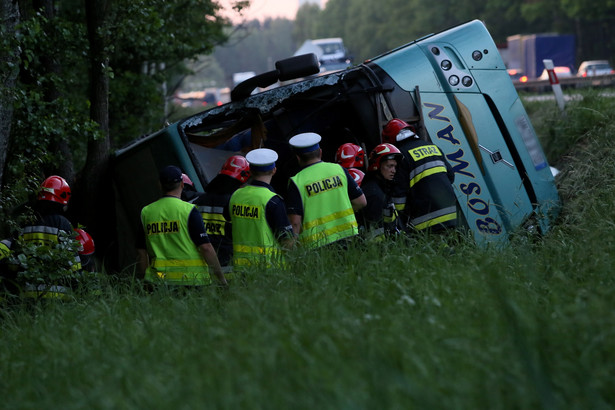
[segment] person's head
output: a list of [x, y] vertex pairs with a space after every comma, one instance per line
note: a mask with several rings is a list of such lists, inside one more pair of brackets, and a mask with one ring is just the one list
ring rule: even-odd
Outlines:
[[63, 206], [67, 206], [71, 195], [71, 189], [65, 179], [59, 176], [54, 175], [45, 179], [40, 186], [37, 198], [40, 201], [47, 201], [57, 203]]
[[242, 184], [247, 182], [250, 176], [250, 164], [246, 158], [240, 155], [235, 155], [228, 158], [223, 165], [219, 174], [230, 176], [238, 181]]
[[177, 190], [183, 187], [182, 171], [178, 166], [170, 165], [165, 167], [160, 171], [159, 175], [159, 179], [163, 193], [166, 193]]
[[312, 132], [308, 132], [295, 135], [289, 141], [290, 144], [300, 163], [301, 164], [308, 164], [319, 161], [321, 159], [322, 151], [319, 144], [321, 137], [320, 135]]
[[95, 244], [93, 239], [84, 229], [79, 228], [74, 230], [77, 235], [77, 239], [80, 244], [80, 248], [78, 252], [80, 257], [82, 268], [89, 270], [93, 270], [93, 259], [95, 251]]
[[400, 119], [394, 118], [387, 123], [383, 129], [382, 134], [382, 139], [383, 143], [395, 144], [408, 138], [418, 138], [412, 126], [406, 122]]
[[364, 172], [358, 169], [354, 168], [349, 168], [348, 171], [351, 176], [357, 184], [360, 187], [363, 180], [365, 175]]
[[371, 152], [369, 158], [369, 171], [377, 171], [382, 178], [388, 181], [391, 181], [395, 175], [398, 161], [401, 160], [402, 156], [401, 152], [393, 145], [386, 142], [375, 147]]
[[251, 174], [255, 179], [262, 180], [262, 179], [269, 180], [276, 172], [276, 162], [278, 158], [278, 154], [273, 150], [265, 148], [260, 148], [251, 151], [246, 154], [246, 159], [249, 164]]
[[353, 168], [362, 168], [365, 163], [365, 153], [362, 147], [358, 145], [351, 143], [345, 143], [339, 147], [336, 153], [335, 161], [343, 167], [348, 169]]

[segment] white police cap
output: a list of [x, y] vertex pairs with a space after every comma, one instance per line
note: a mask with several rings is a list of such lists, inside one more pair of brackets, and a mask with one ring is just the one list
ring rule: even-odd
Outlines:
[[321, 137], [318, 133], [308, 132], [295, 135], [289, 140], [289, 144], [293, 147], [296, 153], [305, 153], [314, 151], [320, 148], [318, 143], [321, 141]]
[[278, 154], [273, 150], [266, 148], [259, 148], [251, 151], [246, 154], [246, 159], [250, 165], [251, 170], [256, 171], [267, 171], [272, 170], [275, 166], [275, 162], [278, 158]]

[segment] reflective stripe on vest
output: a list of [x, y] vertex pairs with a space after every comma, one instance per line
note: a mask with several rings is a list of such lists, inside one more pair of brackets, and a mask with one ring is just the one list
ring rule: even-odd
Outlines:
[[298, 239], [306, 246], [314, 248], [328, 244], [358, 234], [358, 227], [351, 202], [348, 196], [347, 176], [342, 167], [338, 164], [319, 162], [304, 169], [291, 178], [300, 193], [304, 212], [302, 224], [302, 230]]
[[233, 266], [238, 267], [256, 265], [263, 265], [269, 267], [273, 265], [280, 266], [284, 265], [284, 258], [273, 233], [266, 219], [266, 205], [276, 194], [266, 187], [249, 185], [237, 190], [231, 197], [229, 205], [232, 224], [233, 246]]
[[11, 252], [12, 241], [6, 239], [1, 241], [0, 242], [0, 260], [1, 260], [9, 256]]
[[307, 233], [302, 235], [302, 240], [309, 244], [309, 243], [316, 244], [325, 244], [333, 241], [327, 241], [327, 238], [339, 234], [345, 234], [341, 237], [346, 237], [354, 235], [354, 231], [358, 226], [356, 219], [336, 226], [328, 227], [328, 228], [309, 235], [308, 233], [320, 226], [327, 226], [331, 222], [340, 220], [350, 215], [354, 216], [354, 212], [352, 208], [342, 211], [316, 219], [309, 223], [303, 225], [304, 232]]
[[206, 285], [212, 282], [209, 274], [208, 267], [190, 236], [188, 228], [188, 218], [195, 206], [174, 197], [163, 197], [157, 201], [144, 207], [141, 213], [141, 218], [146, 237], [147, 250], [152, 260], [150, 266], [146, 271], [145, 280], [153, 282], [160, 281], [173, 285]]
[[404, 197], [392, 197], [391, 200], [394, 205], [396, 210], [399, 212], [403, 211], [405, 208], [406, 204], [406, 200], [407, 200], [406, 196], [402, 196]]
[[223, 212], [224, 208], [219, 206], [205, 206], [198, 206], [197, 208], [201, 214], [208, 235], [212, 236], [213, 235], [225, 236], [226, 226], [228, 222], [223, 216]]
[[21, 236], [25, 241], [30, 243], [34, 242], [39, 245], [45, 245], [50, 246], [59, 243], [59, 228], [46, 226], [28, 226], [25, 227]]
[[[54, 246], [60, 242], [59, 234], [61, 230], [59, 228], [42, 225], [36, 225], [34, 226], [28, 226], [23, 229], [21, 236], [26, 243], [32, 243], [41, 246]], [[81, 270], [81, 261], [79, 255], [76, 254], [73, 261], [69, 261], [71, 270], [76, 271]]]
[[21, 297], [41, 299], [69, 299], [71, 291], [72, 290], [68, 287], [57, 285], [53, 285], [49, 286], [45, 285], [34, 285], [29, 283], [25, 285], [24, 290], [20, 294]]
[[422, 230], [438, 224], [440, 224], [457, 218], [457, 211], [455, 205], [450, 207], [444, 208], [427, 214], [413, 219], [412, 218], [411, 222], [415, 229]]
[[409, 186], [412, 187], [422, 179], [428, 176], [438, 173], [446, 173], [447, 171], [446, 166], [444, 162], [440, 160], [436, 160], [421, 165], [414, 169], [410, 174], [410, 181]]

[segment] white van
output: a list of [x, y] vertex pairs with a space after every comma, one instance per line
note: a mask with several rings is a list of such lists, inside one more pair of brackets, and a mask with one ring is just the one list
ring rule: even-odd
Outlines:
[[350, 66], [352, 62], [347, 50], [344, 46], [342, 38], [337, 37], [335, 38], [327, 38], [311, 40], [306, 40], [303, 44], [294, 54], [295, 56], [312, 53], [316, 55], [321, 65], [321, 71], [332, 71], [344, 69]]

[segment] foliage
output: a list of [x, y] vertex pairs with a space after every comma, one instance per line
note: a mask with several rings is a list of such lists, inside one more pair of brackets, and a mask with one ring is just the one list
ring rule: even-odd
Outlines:
[[77, 254], [79, 243], [69, 234], [62, 231], [58, 243], [48, 245], [44, 245], [31, 242], [25, 242], [21, 237], [17, 239], [10, 257], [10, 263], [19, 266], [17, 276], [17, 280], [22, 286], [26, 283], [49, 285], [68, 281], [77, 277], [77, 272], [73, 267], [75, 256]]
[[96, 292], [100, 286], [100, 278], [98, 273], [80, 270], [76, 264], [75, 258], [81, 245], [71, 234], [60, 231], [58, 243], [48, 244], [42, 244], [31, 242], [26, 242], [19, 236], [13, 243], [7, 265], [14, 275], [9, 281], [9, 292], [8, 297], [16, 297], [20, 292], [37, 290], [32, 294], [44, 299], [49, 293], [61, 287], [63, 297], [83, 295], [87, 292]]
[[598, 134], [610, 129], [615, 120], [610, 99], [603, 97], [603, 91], [598, 89], [581, 90], [578, 94], [581, 98], [571, 99], [566, 102], [565, 113], [561, 113], [556, 104], [551, 104], [545, 107], [542, 102], [529, 102], [525, 104], [529, 113], [534, 116], [534, 126], [543, 143], [548, 160], [556, 166], [566, 161], [572, 150], [580, 144], [584, 145], [586, 140], [593, 138]]
[[[86, 142], [90, 138], [98, 138], [97, 125], [90, 121], [86, 97], [77, 92], [87, 87], [76, 80], [83, 66], [80, 54], [87, 46], [83, 41], [83, 32], [78, 27], [62, 22], [50, 21], [38, 13], [31, 18], [22, 22], [15, 38], [22, 50], [20, 82], [17, 88], [7, 91], [13, 103], [14, 109], [10, 143], [8, 149], [8, 158], [4, 173], [7, 188], [0, 192], [2, 220], [9, 221], [11, 209], [28, 200], [44, 176], [57, 169], [57, 165], [65, 161], [54, 147], [61, 141], [67, 141], [74, 151], [81, 167], [84, 163]], [[54, 62], [65, 61], [65, 66], [59, 67]]]
[[301, 45], [306, 40], [320, 38], [317, 34], [317, 25], [313, 22], [318, 21], [322, 18], [322, 13], [320, 8], [317, 4], [306, 3], [299, 8], [296, 15], [293, 27], [293, 37], [295, 44]]
[[[185, 60], [209, 53], [227, 37], [223, 29], [231, 23], [217, 15], [219, 8], [217, 3], [206, 0], [174, 1], [149, 0], [135, 1], [115, 1], [102, 34], [112, 39], [108, 53], [110, 57], [109, 75], [115, 80], [111, 82], [110, 118], [112, 139], [118, 145], [161, 126], [164, 122], [165, 97], [161, 85], [182, 70]], [[43, 170], [60, 161], [49, 148], [60, 139], [67, 140], [76, 158], [82, 160], [75, 165], [81, 169], [88, 140], [99, 138], [95, 124], [89, 123], [88, 78], [87, 54], [88, 47], [84, 17], [83, 4], [74, 0], [56, 0], [57, 15], [52, 18], [34, 12], [19, 27], [17, 39], [22, 50], [20, 81], [14, 97], [16, 101], [15, 118], [12, 129], [12, 140], [22, 142], [11, 146], [10, 160], [24, 156], [39, 162]], [[9, 164], [10, 168], [18, 171], [21, 164]], [[9, 178], [11, 185], [17, 181]]]
[[417, 0], [385, 0], [378, 2], [366, 0], [329, 0], [322, 11], [313, 10], [313, 5], [304, 5], [297, 13], [294, 31], [295, 42], [300, 45], [306, 38], [342, 37], [350, 51], [355, 55], [355, 62], [376, 56], [393, 48], [428, 34], [440, 31], [469, 20], [478, 19], [483, 20], [497, 44], [504, 44], [508, 36], [519, 34], [553, 32], [576, 34], [579, 44], [579, 60], [598, 58], [611, 58], [611, 51], [615, 46], [612, 33], [615, 10], [610, 2], [597, 3], [595, 8], [576, 0], [547, 0], [533, 1], [515, 0], [511, 1], [495, 0], [476, 2], [442, 1], [435, 7], [426, 6], [424, 2]]
[[219, 15], [219, 4], [209, 0], [177, 0], [173, 1], [157, 0], [123, 0], [114, 3], [114, 7], [106, 33], [112, 40], [113, 48], [110, 52], [111, 59], [110, 63], [116, 80], [111, 82], [111, 96], [110, 115], [111, 135], [119, 145], [161, 127], [166, 119], [164, 114], [165, 96], [161, 85], [167, 82], [173, 82], [174, 76], [186, 73], [184, 61], [196, 59], [200, 55], [211, 53], [216, 45], [223, 43], [227, 39], [225, 29], [230, 23]]
[[[22, 21], [17, 30], [2, 36], [2, 50], [9, 50], [17, 43], [21, 51], [20, 72], [16, 88], [2, 91], [13, 102], [14, 112], [1, 196], [0, 217], [14, 226], [11, 209], [25, 202], [43, 177], [65, 168], [69, 180], [84, 167], [88, 142], [102, 137], [98, 124], [89, 120], [90, 113], [88, 65], [89, 46], [86, 31], [84, 2], [75, 0], [54, 0], [54, 13], [43, 14], [28, 3], [23, 3]], [[111, 147], [116, 147], [162, 126], [165, 120], [165, 82], [170, 81], [179, 74], [186, 73], [185, 62], [200, 55], [211, 53], [214, 47], [226, 39], [225, 29], [231, 23], [218, 15], [219, 3], [209, 0], [168, 1], [156, 0], [126, 1], [109, 2], [112, 6], [100, 34], [108, 40], [109, 47], [106, 51], [111, 60], [105, 71], [110, 78], [110, 109]], [[73, 173], [63, 165], [72, 163], [66, 154], [71, 154], [75, 159]], [[56, 149], [60, 144], [69, 145], [71, 153]], [[9, 228], [3, 224], [0, 228], [0, 233], [6, 234]], [[240, 9], [246, 4], [238, 0], [235, 6]]]

